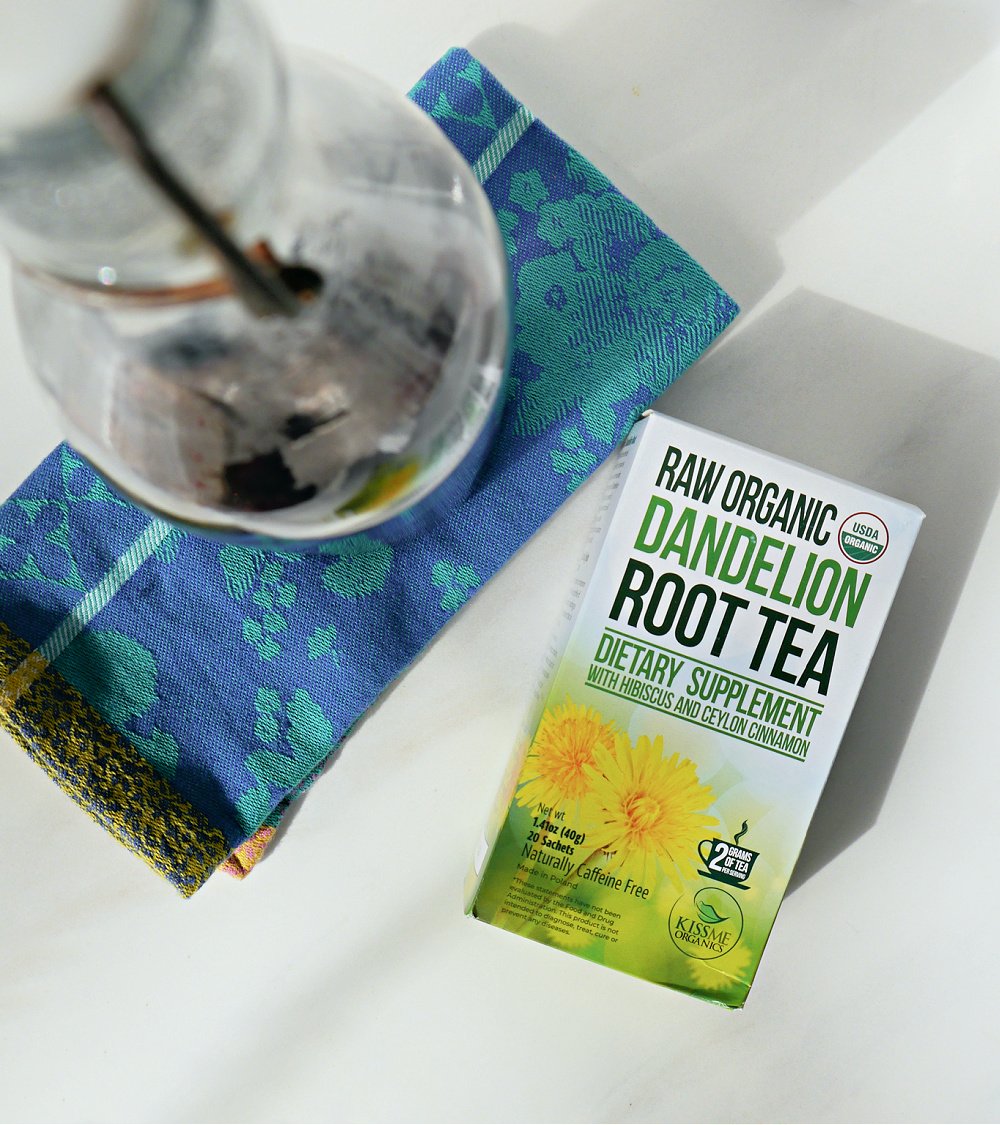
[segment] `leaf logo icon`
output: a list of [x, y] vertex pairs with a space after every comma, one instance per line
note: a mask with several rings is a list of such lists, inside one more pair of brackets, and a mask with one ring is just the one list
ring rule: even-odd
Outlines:
[[717, 925], [727, 921], [726, 917], [720, 916], [713, 906], [709, 903], [702, 901], [697, 903], [698, 913], [702, 921], [713, 925]]

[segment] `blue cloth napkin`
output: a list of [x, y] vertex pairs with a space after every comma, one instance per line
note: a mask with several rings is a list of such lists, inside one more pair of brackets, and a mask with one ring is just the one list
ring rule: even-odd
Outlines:
[[430, 530], [394, 546], [368, 534], [306, 554], [225, 545], [178, 531], [120, 498], [68, 445], [58, 447], [0, 509], [0, 718], [26, 750], [85, 810], [186, 895], [194, 892], [231, 853], [277, 819], [354, 724], [454, 614], [510, 557], [613, 449], [639, 414], [689, 365], [738, 312], [734, 303], [699, 266], [576, 151], [547, 129], [465, 50], [454, 50], [433, 67], [410, 93], [470, 162], [490, 198], [509, 250], [514, 288], [514, 347], [509, 393], [497, 438], [467, 500]]

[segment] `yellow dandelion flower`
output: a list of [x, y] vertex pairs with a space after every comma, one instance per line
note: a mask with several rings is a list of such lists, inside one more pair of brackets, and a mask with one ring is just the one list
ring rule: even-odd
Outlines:
[[751, 952], [745, 945], [721, 957], [709, 960], [689, 959], [689, 970], [695, 986], [701, 990], [719, 991], [743, 980], [743, 974], [751, 960]]
[[626, 734], [618, 734], [615, 753], [599, 746], [594, 752], [594, 765], [586, 767], [592, 787], [582, 811], [587, 823], [587, 846], [611, 854], [607, 870], [618, 870], [645, 886], [653, 886], [660, 866], [674, 883], [693, 876], [698, 844], [705, 834], [704, 830], [718, 822], [704, 812], [714, 801], [713, 789], [699, 782], [694, 763], [675, 754], [665, 759], [662, 735], [653, 740], [641, 735], [634, 747]]
[[567, 950], [579, 950], [592, 943], [593, 937], [586, 933], [576, 929], [565, 930], [553, 928], [546, 928], [547, 939], [561, 948]]
[[606, 723], [597, 710], [576, 704], [569, 697], [564, 704], [545, 711], [522, 769], [517, 800], [521, 807], [553, 806], [579, 800], [585, 796], [590, 784], [586, 769], [593, 764], [595, 752], [613, 753], [615, 730], [612, 723]]

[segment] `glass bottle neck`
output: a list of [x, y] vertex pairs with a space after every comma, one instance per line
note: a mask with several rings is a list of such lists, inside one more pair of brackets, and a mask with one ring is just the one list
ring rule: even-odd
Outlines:
[[[219, 218], [236, 244], [248, 248], [267, 236], [286, 140], [284, 79], [279, 60], [265, 27], [250, 7], [235, 0], [162, 0], [153, 7], [140, 44], [127, 67], [111, 80], [116, 95], [136, 118], [160, 158], [212, 214]], [[219, 276], [218, 263], [186, 220], [169, 203], [137, 166], [107, 141], [84, 106], [56, 122], [0, 137], [0, 238], [23, 265], [70, 282], [120, 290], [158, 290], [197, 285]]]

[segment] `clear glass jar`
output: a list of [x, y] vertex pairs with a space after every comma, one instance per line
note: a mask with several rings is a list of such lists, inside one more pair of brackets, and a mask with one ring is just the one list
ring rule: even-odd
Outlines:
[[508, 261], [491, 207], [467, 164], [429, 118], [400, 95], [346, 66], [311, 57], [280, 60], [253, 9], [235, 0], [167, 0], [152, 5], [132, 60], [113, 84], [157, 151], [247, 256], [294, 294], [294, 316], [253, 309], [233, 286], [213, 252], [131, 161], [111, 146], [86, 110], [8, 138], [0, 148], [0, 233], [15, 256], [15, 301], [28, 359], [60, 410], [67, 437], [93, 464], [138, 503], [186, 526], [240, 539], [309, 543], [373, 528], [390, 535], [466, 489], [485, 452], [501, 403], [510, 337]]

